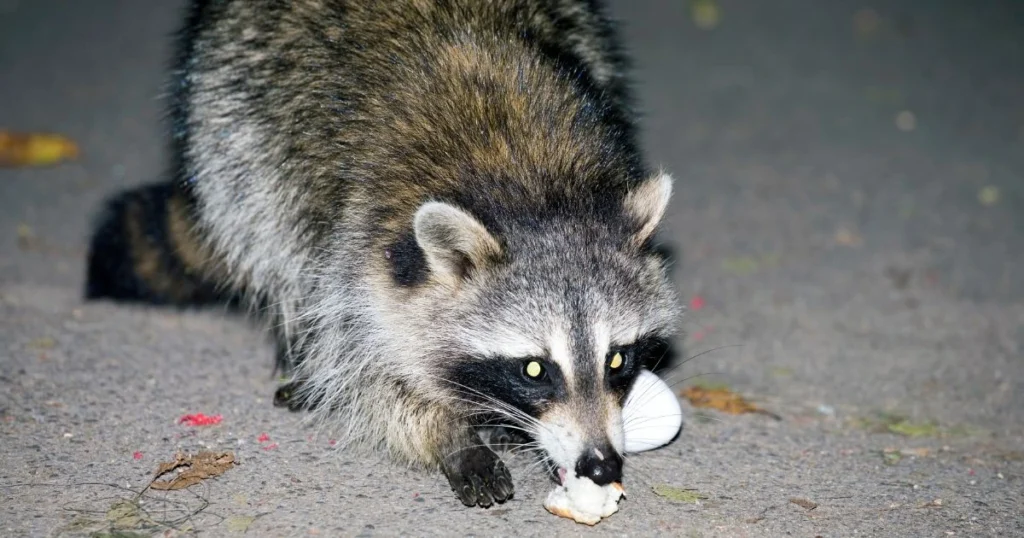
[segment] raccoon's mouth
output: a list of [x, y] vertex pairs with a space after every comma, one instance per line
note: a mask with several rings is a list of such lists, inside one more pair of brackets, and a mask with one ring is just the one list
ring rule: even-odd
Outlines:
[[546, 459], [546, 463], [545, 467], [552, 481], [559, 485], [564, 485], [569, 473], [569, 469], [556, 463], [550, 459]]

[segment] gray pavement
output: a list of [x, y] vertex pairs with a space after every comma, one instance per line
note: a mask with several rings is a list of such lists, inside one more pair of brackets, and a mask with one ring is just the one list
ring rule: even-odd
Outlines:
[[[551, 516], [540, 507], [550, 483], [520, 460], [513, 465], [518, 494], [511, 503], [484, 511], [460, 506], [441, 478], [336, 450], [292, 414], [272, 408], [271, 348], [247, 323], [221, 312], [181, 312], [80, 301], [87, 225], [103, 197], [126, 186], [159, 179], [165, 164], [159, 92], [181, 0], [2, 0], [0, 15], [0, 129], [59, 131], [79, 141], [85, 154], [79, 162], [46, 169], [0, 170], [0, 536], [77, 536], [100, 530], [139, 531], [126, 504], [176, 450], [233, 450], [241, 465], [188, 491], [145, 493], [140, 503], [150, 518], [168, 523], [161, 535], [251, 536], [572, 536], [1024, 536], [1024, 138], [1024, 2], [994, 1], [722, 0], [717, 28], [696, 28], [687, 1], [620, 1], [613, 6], [633, 53], [649, 157], [677, 176], [677, 192], [665, 237], [679, 249], [676, 276], [683, 296], [705, 301], [685, 318], [687, 356], [713, 349], [669, 372], [680, 388], [698, 381], [723, 383], [784, 419], [728, 415], [690, 408], [685, 431], [672, 446], [629, 459], [628, 496], [619, 513], [592, 530]], [[176, 424], [177, 416], [195, 412], [224, 415], [221, 425], [191, 429]], [[653, 493], [661, 485], [693, 490], [698, 502], [677, 502]], [[812, 500], [810, 510], [790, 499]]]

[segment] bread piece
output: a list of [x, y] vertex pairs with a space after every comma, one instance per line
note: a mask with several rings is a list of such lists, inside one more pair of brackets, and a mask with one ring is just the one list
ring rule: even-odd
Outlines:
[[545, 509], [555, 515], [588, 525], [595, 525], [602, 519], [610, 516], [618, 510], [618, 503], [624, 495], [624, 489], [620, 483], [614, 483], [604, 486], [599, 486], [588, 478], [581, 478], [573, 475], [567, 476], [563, 484], [558, 486], [550, 492], [544, 504]]

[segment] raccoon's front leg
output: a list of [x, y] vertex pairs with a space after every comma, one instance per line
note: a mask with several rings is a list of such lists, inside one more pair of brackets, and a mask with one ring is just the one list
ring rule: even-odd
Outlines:
[[475, 506], [488, 507], [495, 503], [502, 503], [513, 496], [514, 488], [509, 471], [502, 460], [492, 449], [485, 445], [477, 433], [471, 433], [453, 443], [452, 450], [441, 460], [441, 468], [459, 499], [467, 506]]

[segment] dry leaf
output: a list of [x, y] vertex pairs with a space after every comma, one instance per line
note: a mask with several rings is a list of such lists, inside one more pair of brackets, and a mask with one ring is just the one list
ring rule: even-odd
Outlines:
[[143, 520], [143, 516], [137, 503], [129, 500], [122, 500], [114, 503], [106, 514], [106, 520], [116, 529], [129, 529], [137, 527]]
[[29, 134], [0, 131], [0, 166], [9, 167], [43, 166], [57, 163], [64, 160], [78, 158], [79, 150], [76, 144], [71, 140], [59, 135], [36, 133]]
[[34, 232], [31, 227], [24, 223], [19, 223], [16, 228], [17, 242], [20, 249], [25, 250], [29, 250], [36, 246], [38, 242]]
[[779, 420], [778, 415], [762, 409], [752, 404], [727, 388], [712, 388], [697, 386], [690, 386], [682, 391], [681, 396], [686, 397], [694, 407], [715, 409], [730, 414], [758, 413], [767, 415]]
[[664, 484], [659, 484], [652, 487], [654, 493], [672, 501], [686, 503], [698, 503], [701, 500], [708, 498], [695, 490], [674, 487]]
[[794, 498], [789, 498], [789, 502], [797, 505], [807, 510], [811, 510], [815, 509], [818, 505], [814, 502], [810, 500], [803, 498]]
[[867, 37], [873, 35], [880, 29], [882, 21], [881, 16], [875, 10], [868, 8], [857, 11], [853, 18], [853, 26], [858, 35], [862, 37]]
[[985, 206], [991, 206], [997, 204], [1000, 198], [1000, 191], [998, 187], [990, 185], [988, 185], [979, 190], [978, 195], [979, 204], [980, 203]]
[[903, 110], [898, 112], [894, 119], [894, 122], [896, 126], [900, 131], [907, 132], [913, 131], [916, 127], [916, 115], [912, 112], [908, 110]]
[[[235, 465], [234, 455], [230, 452], [216, 453], [207, 451], [203, 451], [194, 456], [186, 456], [180, 453], [176, 454], [174, 461], [160, 464], [150, 485], [151, 489], [164, 490], [174, 490], [186, 488], [198, 483], [202, 480], [218, 476]], [[179, 473], [171, 480], [155, 480], [164, 474], [175, 470]]]
[[698, 27], [705, 30], [709, 30], [717, 27], [720, 21], [721, 17], [720, 9], [715, 0], [692, 0], [690, 6], [692, 22]]
[[56, 342], [53, 338], [49, 337], [41, 337], [33, 340], [27, 343], [26, 347], [32, 350], [39, 351], [52, 349], [56, 346]]
[[249, 528], [256, 518], [255, 516], [234, 516], [226, 519], [226, 526], [230, 532], [245, 533]]
[[926, 437], [937, 436], [940, 432], [938, 427], [933, 423], [912, 423], [908, 421], [901, 421], [892, 423], [887, 426], [889, 432], [911, 437]]
[[863, 245], [863, 238], [858, 234], [846, 228], [839, 228], [835, 235], [835, 241], [840, 245], [852, 247], [858, 247]]

